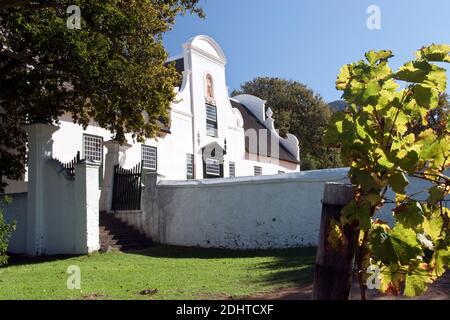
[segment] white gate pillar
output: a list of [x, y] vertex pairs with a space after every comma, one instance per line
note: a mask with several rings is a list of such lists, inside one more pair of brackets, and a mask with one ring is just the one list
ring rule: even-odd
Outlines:
[[111, 141], [104, 142], [104, 146], [108, 149], [105, 158], [105, 163], [103, 185], [101, 190], [100, 203], [100, 211], [107, 212], [111, 212], [112, 210], [113, 183], [114, 181], [114, 166], [119, 165], [122, 158], [126, 152], [131, 146], [130, 144], [126, 144], [120, 145], [119, 141], [113, 140], [109, 140]]
[[100, 162], [83, 161], [75, 165], [75, 214], [75, 253], [80, 254], [91, 253], [100, 250], [99, 229], [99, 203], [98, 199], [99, 179], [99, 170]]
[[46, 194], [45, 195], [46, 186], [45, 162], [52, 157], [53, 142], [52, 137], [53, 133], [57, 131], [59, 127], [54, 125], [42, 123], [35, 123], [25, 127], [28, 137], [28, 179], [27, 212], [27, 219], [26, 254], [31, 256], [40, 255], [45, 253], [45, 227], [44, 222]]

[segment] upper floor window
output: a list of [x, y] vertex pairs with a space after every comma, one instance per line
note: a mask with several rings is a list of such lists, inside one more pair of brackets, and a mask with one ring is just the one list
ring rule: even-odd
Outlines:
[[142, 144], [141, 155], [142, 167], [149, 170], [153, 171], [157, 171], [157, 149], [158, 148], [149, 146], [143, 145]]
[[206, 131], [208, 136], [217, 137], [217, 127], [218, 129], [217, 122], [217, 107], [209, 104], [206, 104]]
[[84, 134], [83, 137], [83, 155], [86, 160], [99, 162], [102, 163], [103, 161], [103, 137], [88, 134]]
[[286, 172], [282, 171], [278, 171], [278, 174], [284, 174]]
[[258, 176], [262, 175], [262, 167], [256, 166], [254, 166], [254, 175], [256, 176]]

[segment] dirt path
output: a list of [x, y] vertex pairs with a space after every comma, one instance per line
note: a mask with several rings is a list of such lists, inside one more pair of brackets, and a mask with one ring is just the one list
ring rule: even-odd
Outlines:
[[[275, 292], [257, 295], [247, 298], [249, 300], [310, 300], [312, 294], [313, 284], [305, 286], [294, 288], [283, 289]], [[419, 298], [413, 298], [417, 300], [450, 300], [450, 271], [430, 287], [426, 294], [425, 294]], [[368, 300], [384, 300], [407, 299], [409, 298], [390, 297], [381, 295], [376, 291], [367, 291]], [[359, 300], [360, 296], [358, 284], [354, 282], [350, 295], [350, 300]]]

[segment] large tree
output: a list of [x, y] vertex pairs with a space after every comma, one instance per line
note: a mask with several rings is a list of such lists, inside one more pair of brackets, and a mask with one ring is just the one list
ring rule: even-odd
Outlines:
[[[174, 84], [179, 76], [172, 65], [166, 66], [167, 54], [162, 43], [162, 35], [173, 26], [176, 16], [187, 11], [202, 16], [203, 12], [197, 5], [198, 0], [69, 0], [47, 1], [1, 0], [0, 5], [0, 177], [16, 179], [24, 173], [26, 136], [22, 126], [33, 121], [53, 122], [63, 113], [71, 113], [74, 121], [86, 127], [91, 119], [112, 132], [118, 140], [123, 141], [125, 133], [132, 133], [137, 140], [156, 136], [159, 130], [159, 119], [167, 123], [170, 104], [175, 98]], [[69, 16], [66, 12], [69, 5], [78, 5], [81, 10], [81, 29], [69, 29], [66, 22]], [[5, 183], [0, 182], [0, 192]]]
[[231, 95], [243, 94], [243, 93], [257, 96], [267, 101], [266, 106], [273, 110], [277, 128], [279, 128], [282, 136], [289, 132], [298, 137], [300, 146], [302, 165], [302, 170], [321, 168], [337, 167], [341, 165], [338, 154], [335, 149], [327, 149], [322, 142], [324, 130], [331, 117], [332, 113], [331, 109], [320, 96], [304, 85], [296, 81], [282, 79], [269, 77], [258, 77], [251, 81], [243, 83], [239, 90], [235, 90]]

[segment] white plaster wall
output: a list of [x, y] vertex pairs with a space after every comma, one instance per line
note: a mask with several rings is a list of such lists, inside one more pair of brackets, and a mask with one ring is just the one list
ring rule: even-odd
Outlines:
[[4, 210], [4, 217], [6, 222], [11, 223], [14, 221], [16, 224], [16, 229], [12, 235], [9, 244], [8, 248], [8, 252], [18, 254], [26, 252], [26, 237], [27, 227], [26, 223], [27, 209], [27, 193], [17, 193], [15, 194], [9, 195], [13, 201], [9, 205], [5, 205]]
[[346, 182], [347, 169], [332, 169], [266, 176], [182, 182], [160, 181], [153, 189], [150, 184], [144, 191], [144, 213], [138, 223], [135, 217], [127, 221], [139, 227], [156, 241], [165, 244], [186, 246], [217, 247], [240, 249], [267, 248], [282, 248], [315, 245], [319, 231], [322, 195], [325, 182], [329, 181]]
[[[93, 252], [99, 249], [99, 237], [98, 204], [99, 200], [98, 183], [98, 165], [91, 166], [84, 164], [79, 165], [75, 178], [65, 175], [60, 165], [54, 160], [40, 158], [44, 163], [43, 179], [45, 188], [41, 194], [43, 198], [43, 222], [39, 237], [42, 248], [42, 254], [52, 255], [57, 254], [80, 254]], [[5, 206], [5, 218], [7, 222], [16, 221], [16, 228], [10, 241], [8, 249], [10, 253], [22, 254], [27, 252], [27, 244], [34, 241], [31, 235], [26, 234], [29, 221], [27, 221], [27, 193], [10, 194], [12, 200], [11, 204]]]
[[[304, 246], [316, 246], [318, 239], [324, 186], [326, 182], [336, 182], [347, 183], [348, 168], [343, 168], [290, 173], [268, 176], [190, 181], [168, 181], [160, 180], [153, 174], [146, 176], [143, 194], [143, 213], [136, 212], [118, 214], [122, 220], [136, 227], [157, 242], [165, 244], [184, 246], [217, 247], [236, 249], [253, 249], [282, 248]], [[393, 217], [391, 211], [394, 205], [386, 205], [375, 216], [393, 225]], [[424, 181], [417, 179], [411, 179], [411, 185], [408, 190], [409, 193], [417, 192], [426, 188], [428, 184]], [[386, 194], [389, 199], [394, 199], [394, 192], [390, 191]], [[425, 200], [428, 194], [424, 193], [419, 199]]]
[[45, 189], [43, 193], [44, 199], [43, 245], [45, 249], [44, 254], [76, 253], [74, 249], [75, 233], [73, 230], [75, 223], [75, 196], [77, 191], [75, 187], [74, 179], [69, 177], [64, 176], [59, 165], [54, 161], [50, 160], [45, 161], [46, 166], [45, 171]]

